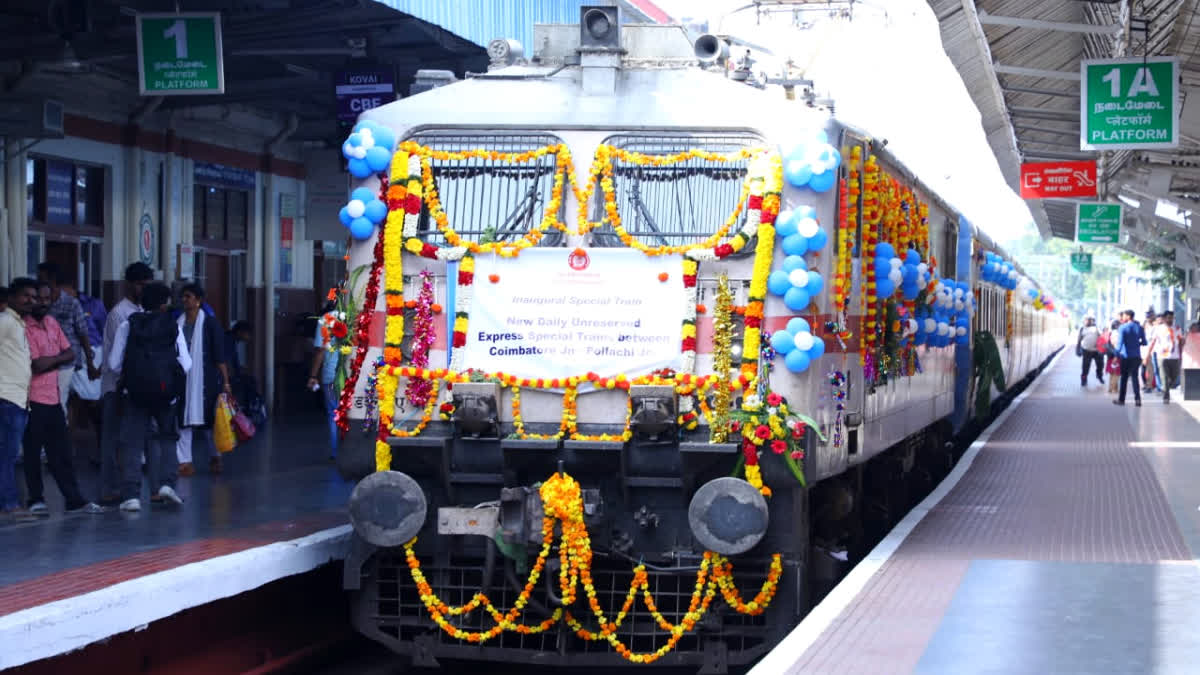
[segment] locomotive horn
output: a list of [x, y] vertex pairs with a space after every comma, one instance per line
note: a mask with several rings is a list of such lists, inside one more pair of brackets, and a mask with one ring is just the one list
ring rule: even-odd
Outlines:
[[694, 44], [694, 53], [698, 60], [703, 64], [709, 64], [723, 62], [729, 57], [729, 47], [728, 43], [714, 35], [706, 33], [697, 38]]
[[400, 546], [416, 536], [426, 519], [427, 504], [424, 492], [416, 481], [404, 473], [395, 471], [380, 471], [368, 475], [356, 485], [349, 499], [349, 513], [352, 526], [355, 532], [366, 541], [376, 546], [385, 547]]

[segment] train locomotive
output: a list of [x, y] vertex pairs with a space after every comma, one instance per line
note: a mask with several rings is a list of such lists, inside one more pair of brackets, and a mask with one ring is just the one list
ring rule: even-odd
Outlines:
[[956, 434], [987, 418], [1019, 381], [1030, 378], [1062, 344], [1067, 327], [1051, 301], [1005, 254], [869, 135], [817, 104], [794, 100], [792, 86], [757, 83], [713, 35], [692, 42], [678, 27], [620, 24], [611, 7], [583, 7], [580, 26], [536, 26], [536, 58], [513, 62], [512, 42], [493, 43], [494, 70], [365, 112], [342, 150], [360, 183], [341, 217], [355, 238], [344, 296], [361, 304], [337, 342], [346, 376], [338, 422], [371, 426], [371, 445], [343, 455], [343, 469], [361, 477], [349, 501], [353, 532], [343, 574], [356, 630], [425, 667], [447, 659], [588, 666], [691, 665], [709, 673], [756, 661], [789, 632], [822, 594], [954, 464]]

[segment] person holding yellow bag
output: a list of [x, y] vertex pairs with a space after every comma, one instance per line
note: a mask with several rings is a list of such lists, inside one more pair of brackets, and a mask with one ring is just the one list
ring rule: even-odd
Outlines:
[[[180, 437], [175, 447], [179, 464], [179, 476], [190, 476], [195, 473], [192, 454], [193, 438], [197, 436], [205, 440], [215, 420], [218, 393], [231, 394], [230, 377], [223, 352], [223, 336], [216, 319], [202, 311], [205, 295], [203, 288], [193, 283], [182, 287], [181, 298], [183, 313], [177, 318], [177, 324], [182, 331], [194, 366], [187, 376], [184, 394], [180, 402]], [[222, 468], [219, 453], [214, 453], [210, 459], [210, 473], [220, 473]]]

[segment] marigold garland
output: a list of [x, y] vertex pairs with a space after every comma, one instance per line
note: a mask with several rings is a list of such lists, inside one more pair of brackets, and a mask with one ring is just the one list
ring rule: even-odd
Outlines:
[[[568, 474], [557, 473], [540, 485], [539, 492], [543, 503], [542, 546], [525, 585], [511, 609], [502, 613], [484, 593], [477, 593], [463, 606], [449, 606], [439, 598], [423, 574], [414, 550], [416, 538], [403, 546], [410, 574], [428, 613], [442, 631], [457, 639], [477, 644], [487, 642], [506, 631], [533, 634], [545, 631], [564, 619], [577, 636], [588, 641], [607, 641], [623, 658], [636, 663], [652, 663], [671, 651], [683, 636], [699, 622], [718, 593], [734, 612], [752, 616], [762, 615], [777, 592], [783, 569], [780, 553], [772, 556], [765, 582], [749, 602], [744, 601], [734, 582], [732, 562], [717, 554], [705, 551], [698, 571], [696, 585], [687, 610], [678, 624], [672, 623], [658, 610], [649, 586], [649, 579], [644, 565], [638, 564], [621, 610], [611, 620], [600, 605], [591, 572], [593, 553], [583, 514], [581, 486]], [[556, 610], [550, 617], [534, 626], [518, 621], [544, 569], [554, 544], [556, 524], [562, 530], [559, 539], [559, 585], [563, 607]], [[671, 634], [665, 644], [654, 652], [635, 653], [617, 637], [617, 630], [630, 612], [638, 594], [660, 628]], [[468, 631], [455, 626], [445, 617], [466, 615], [482, 606], [496, 622], [486, 631]], [[568, 609], [578, 601], [580, 584], [583, 588], [587, 604], [600, 627], [599, 631], [588, 631]]]

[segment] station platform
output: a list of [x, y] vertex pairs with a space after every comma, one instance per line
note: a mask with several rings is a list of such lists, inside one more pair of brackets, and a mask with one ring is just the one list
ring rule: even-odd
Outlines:
[[[325, 425], [317, 416], [299, 420], [269, 421], [250, 442], [240, 445], [224, 459], [224, 471], [215, 475], [207, 473], [208, 457], [196, 450], [197, 475], [180, 478], [177, 489], [186, 502], [180, 507], [152, 506], [143, 494], [143, 511], [64, 515], [61, 498], [47, 474], [47, 501], [52, 514], [49, 518], [0, 522], [0, 645], [0, 670], [58, 655], [148, 624], [181, 611], [244, 592], [287, 576], [303, 573], [343, 556], [350, 531], [345, 508], [353, 483], [342, 478], [327, 454]], [[85, 497], [97, 494], [98, 471], [84, 460], [76, 463]]]
[[1067, 350], [977, 439], [947, 479], [899, 524], [751, 673], [757, 675], [792, 673], [1195, 673], [1200, 663], [1200, 483], [1200, 403], [1163, 403], [1160, 395], [1144, 395], [1142, 407], [1112, 405], [1113, 396], [1094, 382], [1081, 389], [1079, 359]]

